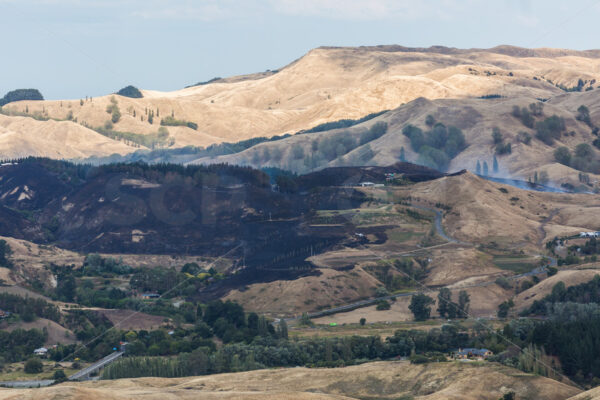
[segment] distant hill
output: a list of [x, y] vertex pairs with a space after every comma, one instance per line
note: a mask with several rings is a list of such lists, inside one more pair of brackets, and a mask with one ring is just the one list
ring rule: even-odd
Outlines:
[[[505, 46], [491, 49], [413, 48], [398, 46], [376, 46], [352, 48], [327, 47], [315, 49], [285, 67], [262, 73], [220, 79], [200, 85], [170, 92], [140, 90], [144, 98], [136, 99], [114, 95], [122, 117], [114, 125], [114, 131], [148, 135], [155, 133], [162, 119], [170, 115], [178, 120], [197, 124], [198, 130], [182, 126], [168, 128], [173, 147], [204, 146], [221, 142], [235, 142], [261, 136], [267, 137], [305, 130], [324, 123], [347, 119], [357, 119], [372, 113], [395, 109], [420, 97], [428, 99], [468, 99], [486, 96], [501, 96], [507, 99], [523, 98], [530, 102], [540, 99], [555, 99], [566, 93], [578, 94], [597, 87], [600, 81], [598, 52], [554, 49], [527, 49]], [[111, 104], [112, 95], [86, 99], [82, 93], [82, 99], [10, 103], [7, 107], [15, 111], [44, 112], [51, 118], [66, 119], [70, 111], [74, 120], [93, 128], [104, 126], [110, 117], [105, 111]]]
[[[464, 148], [454, 152], [454, 157], [447, 160], [447, 171], [452, 172], [467, 169], [476, 173], [478, 161], [483, 174], [483, 165], [487, 163], [489, 175], [501, 178], [517, 178], [526, 181], [547, 173], [547, 183], [557, 185], [566, 184], [568, 188], [582, 187], [581, 190], [592, 190], [600, 180], [600, 141], [596, 124], [600, 125], [600, 92], [593, 90], [581, 93], [565, 93], [544, 102], [532, 98], [448, 99], [431, 100], [420, 98], [364, 122], [345, 128], [337, 128], [311, 133], [294, 135], [280, 140], [261, 143], [239, 153], [213, 157], [201, 157], [191, 162], [206, 164], [223, 162], [260, 167], [271, 166], [304, 173], [330, 166], [371, 165], [386, 166], [403, 159], [415, 163], [424, 164], [434, 168], [441, 168], [424, 152], [416, 149], [405, 128], [411, 125], [426, 133], [434, 130], [436, 124], [443, 124], [447, 133], [452, 126], [458, 128], [464, 136], [465, 143]], [[567, 166], [558, 163], [553, 153], [560, 147], [567, 147], [573, 156], [579, 144], [588, 145], [590, 150], [589, 162], [579, 163], [572, 162]], [[558, 119], [564, 123], [556, 139], [547, 140], [538, 133], [548, 120]], [[521, 112], [533, 105], [541, 110], [525, 125], [520, 117], [515, 115], [515, 107]], [[377, 124], [386, 124], [387, 128], [383, 135], [369, 137], [368, 132]], [[589, 111], [590, 119], [585, 123], [579, 110], [584, 105]], [[493, 134], [496, 129], [500, 133], [502, 151], [494, 141]], [[592, 184], [584, 184], [581, 179], [581, 173], [587, 173]], [[494, 170], [494, 156], [498, 164], [498, 171]], [[509, 153], [502, 150], [510, 145]]]

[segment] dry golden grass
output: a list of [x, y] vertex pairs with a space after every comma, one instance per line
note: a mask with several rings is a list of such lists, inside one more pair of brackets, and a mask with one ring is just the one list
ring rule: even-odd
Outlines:
[[447, 177], [433, 181], [417, 184], [409, 188], [397, 190], [398, 196], [412, 196], [415, 201], [422, 201], [432, 205], [438, 202], [448, 205], [453, 208], [444, 217], [444, 227], [449, 234], [461, 240], [477, 244], [495, 242], [501, 247], [533, 253], [539, 253], [546, 241], [556, 236], [575, 234], [581, 231], [595, 230], [600, 224], [600, 201], [596, 195], [547, 193], [528, 191], [488, 181], [469, 173], [456, 176]]
[[293, 280], [283, 280], [267, 283], [251, 284], [244, 291], [236, 290], [227, 295], [225, 299], [238, 301], [247, 310], [260, 312], [275, 316], [296, 314], [321, 308], [327, 308], [348, 303], [362, 297], [371, 297], [379, 283], [376, 279], [359, 267], [349, 271], [340, 271], [327, 268], [319, 269], [321, 275], [303, 277]]
[[411, 394], [415, 399], [426, 400], [458, 399], [465, 400], [496, 400], [512, 389], [522, 398], [563, 400], [579, 393], [578, 389], [550, 379], [526, 374], [510, 368], [488, 363], [460, 363], [456, 362], [421, 365], [412, 365], [407, 362], [376, 362], [345, 368], [319, 369], [299, 368], [268, 370], [198, 377], [172, 379], [150, 378], [74, 383], [64, 383], [50, 388], [19, 390], [8, 389], [0, 390], [0, 399], [38, 400], [52, 398], [68, 400], [83, 400], [108, 399], [112, 400], [141, 399], [250, 399], [362, 399], [366, 398], [395, 399]]
[[137, 149], [108, 138], [78, 124], [67, 121], [39, 121], [26, 117], [8, 117], [0, 114], [0, 159], [11, 159], [29, 156], [41, 156], [59, 159], [84, 158], [92, 156], [107, 156], [113, 154], [127, 154]]
[[[159, 119], [172, 114], [177, 118], [199, 123], [198, 132], [187, 128], [168, 128], [177, 145], [204, 145], [224, 141], [237, 141], [259, 136], [268, 136], [301, 130], [326, 122], [347, 118], [358, 118], [370, 113], [394, 108], [420, 97], [431, 99], [475, 97], [490, 94], [501, 94], [507, 97], [548, 98], [564, 93], [547, 80], [569, 87], [577, 85], [578, 78], [600, 80], [600, 60], [595, 53], [545, 49], [535, 50], [537, 57], [531, 57], [531, 50], [512, 50], [466, 51], [455, 54], [431, 51], [384, 51], [380, 48], [318, 48], [274, 74], [266, 74], [227, 80], [170, 92], [144, 90], [144, 99], [133, 99], [117, 96], [123, 117], [116, 125], [117, 130], [144, 133], [156, 132]], [[112, 95], [87, 100], [81, 106], [78, 100], [9, 103], [7, 108], [22, 111], [27, 107], [30, 113], [45, 111], [49, 115], [56, 118], [65, 118], [70, 111], [78, 121], [94, 126], [102, 126], [110, 117], [105, 111]], [[154, 125], [148, 124], [145, 109], [159, 110]]]

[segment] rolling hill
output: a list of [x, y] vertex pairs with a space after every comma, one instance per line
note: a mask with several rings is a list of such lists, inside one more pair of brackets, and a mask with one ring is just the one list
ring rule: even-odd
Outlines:
[[[492, 123], [502, 125], [502, 115], [510, 105], [503, 101], [496, 111], [496, 103], [478, 106], [466, 100], [483, 97], [500, 96], [525, 105], [542, 98], [567, 114], [588, 101], [594, 115], [595, 91], [600, 55], [598, 51], [578, 51], [550, 49], [525, 49], [507, 46], [485, 49], [462, 50], [442, 47], [419, 49], [396, 46], [378, 46], [354, 48], [338, 48], [326, 47], [315, 49], [283, 68], [265, 73], [217, 80], [171, 92], [142, 90], [143, 99], [109, 95], [85, 100], [19, 101], [4, 106], [5, 113], [25, 113], [40, 117], [67, 120], [66, 125], [77, 124], [97, 129], [104, 127], [111, 117], [106, 111], [116, 100], [121, 116], [109, 130], [129, 134], [126, 139], [131, 151], [152, 146], [167, 147], [197, 146], [298, 132], [326, 122], [360, 118], [371, 113], [395, 109], [416, 99], [455, 99], [454, 103], [439, 103], [438, 120], [443, 121], [452, 114], [452, 107], [461, 107], [461, 101], [465, 100], [465, 111], [457, 117], [464, 119], [465, 128], [472, 128], [478, 131]], [[161, 122], [172, 116], [178, 122], [168, 128], [168, 140], [145, 141], [136, 135], [156, 135]], [[471, 150], [454, 164], [462, 165], [477, 152], [482, 157], [488, 153], [475, 142]], [[385, 116], [399, 124], [409, 123], [410, 115], [396, 112], [396, 117]], [[419, 102], [423, 116], [435, 112], [427, 102]], [[384, 164], [397, 155], [385, 151], [378, 159]], [[485, 121], [479, 121], [477, 114], [469, 115], [470, 107], [474, 107]], [[85, 157], [85, 154], [68, 154], [61, 157]], [[188, 121], [197, 124], [197, 130], [187, 126]], [[21, 134], [30, 136], [29, 129], [23, 128]], [[508, 132], [515, 125], [514, 121], [506, 126]], [[149, 114], [153, 114], [153, 124], [149, 124]], [[75, 142], [68, 146], [78, 147]]]
[[[568, 183], [574, 187], [582, 185], [579, 179], [580, 171], [556, 162], [554, 152], [558, 147], [565, 146], [574, 154], [577, 145], [584, 143], [591, 145], [597, 137], [592, 128], [578, 119], [577, 109], [582, 105], [587, 105], [591, 115], [598, 115], [600, 105], [596, 106], [600, 92], [587, 92], [562, 94], [543, 103], [534, 98], [527, 97], [488, 99], [449, 99], [431, 100], [420, 98], [367, 121], [348, 128], [331, 129], [321, 132], [294, 135], [280, 140], [261, 143], [236, 154], [199, 158], [191, 163], [206, 163], [226, 162], [257, 167], [274, 166], [302, 173], [330, 166], [353, 165], [388, 165], [404, 157], [408, 161], [427, 164], [438, 168], [443, 167], [432, 163], [416, 152], [409, 137], [402, 132], [406, 126], [413, 125], [425, 131], [430, 129], [425, 122], [429, 116], [448, 127], [455, 126], [463, 132], [466, 145], [445, 167], [450, 171], [465, 169], [475, 172], [477, 162], [488, 164], [490, 175], [507, 178], [532, 179], [536, 173], [546, 173], [549, 181], [557, 185]], [[564, 120], [565, 127], [559, 138], [549, 145], [536, 137], [536, 129], [525, 126], [513, 113], [514, 107], [527, 108], [531, 104], [542, 104], [544, 114], [534, 118], [536, 124], [556, 115]], [[510, 144], [510, 154], [497, 154], [492, 135], [495, 128], [499, 130], [505, 145]], [[387, 124], [387, 130], [382, 136], [369, 138], [365, 132], [382, 123]], [[495, 154], [499, 165], [498, 171], [491, 170]], [[600, 175], [590, 173], [591, 182], [598, 182]], [[594, 159], [598, 159], [598, 150], [592, 150]], [[530, 141], [524, 142], [526, 135]]]
[[488, 363], [481, 365], [454, 362], [415, 365], [405, 362], [377, 362], [342, 368], [294, 368], [256, 371], [176, 379], [146, 378], [60, 384], [49, 388], [33, 389], [0, 389], [0, 399], [8, 400], [19, 399], [34, 400], [46, 398], [58, 398], [71, 400], [88, 399], [109, 399], [113, 400], [166, 398], [195, 399], [201, 397], [207, 399], [301, 399], [310, 400], [391, 399], [411, 398], [421, 400], [462, 399], [483, 399], [496, 400], [512, 390], [522, 399], [536, 399], [565, 400], [581, 391], [577, 388], [551, 379], [524, 373], [514, 369]]

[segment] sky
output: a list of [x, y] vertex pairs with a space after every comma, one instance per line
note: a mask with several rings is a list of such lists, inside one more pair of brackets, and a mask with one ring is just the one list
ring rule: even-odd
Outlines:
[[502, 44], [530, 47], [547, 47], [581, 49], [600, 48], [599, 38], [600, 0], [501, 0], [492, 2], [488, 0], [218, 0], [0, 0], [1, 67], [0, 80], [0, 96], [15, 88], [38, 88], [47, 99], [75, 99], [112, 93], [129, 84], [145, 89], [168, 91], [210, 79], [280, 68], [318, 46], [349, 46], [395, 44], [413, 47], [443, 46], [463, 48], [487, 48]]

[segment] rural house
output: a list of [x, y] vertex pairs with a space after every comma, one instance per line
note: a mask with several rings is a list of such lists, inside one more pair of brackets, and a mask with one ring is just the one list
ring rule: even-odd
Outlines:
[[493, 352], [485, 348], [481, 349], [475, 348], [466, 348], [464, 349], [460, 349], [454, 352], [454, 359], [469, 359], [473, 358], [480, 359], [484, 359], [488, 357], [493, 355]]

